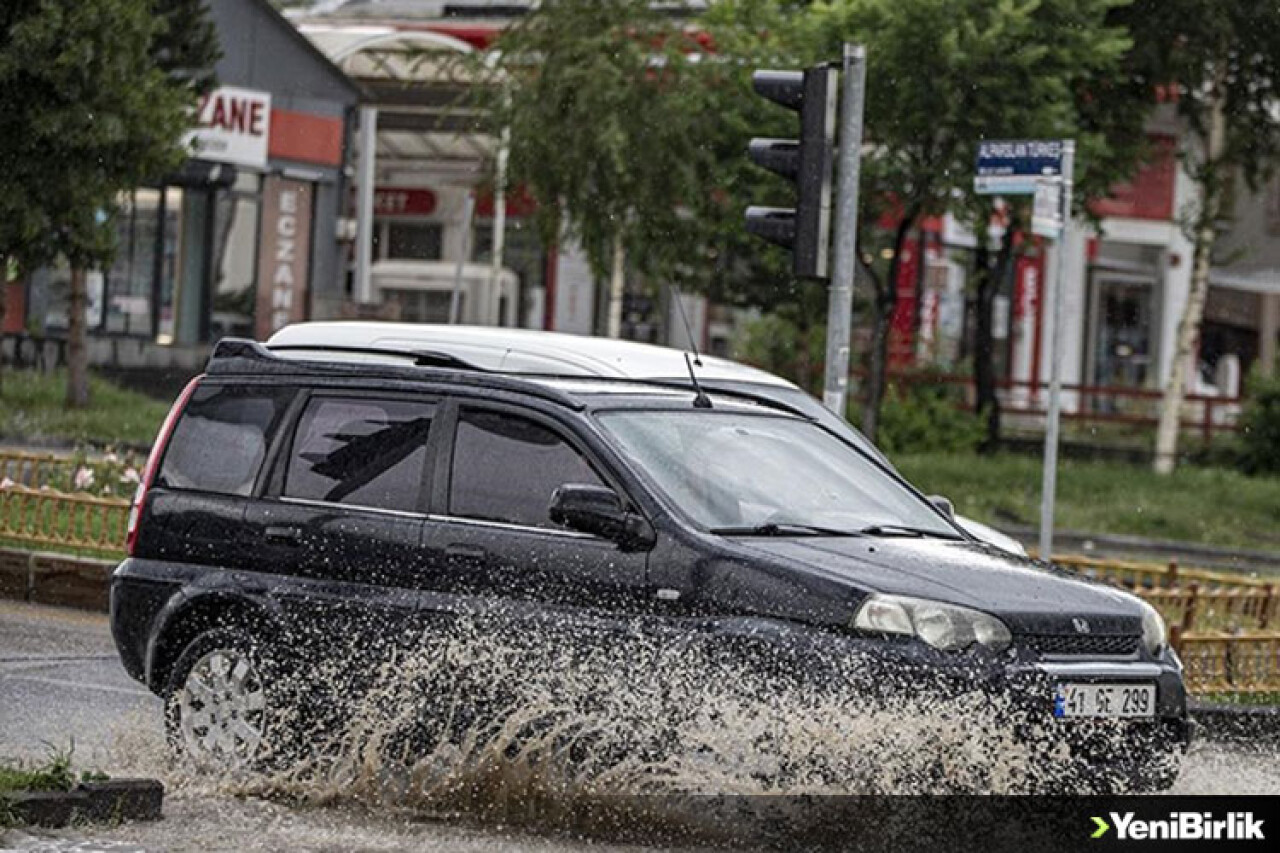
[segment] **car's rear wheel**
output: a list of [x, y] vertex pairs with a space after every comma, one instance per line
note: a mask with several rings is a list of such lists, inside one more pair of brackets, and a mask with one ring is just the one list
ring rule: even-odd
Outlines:
[[166, 695], [166, 732], [171, 747], [178, 755], [208, 769], [224, 771], [251, 769], [271, 752], [280, 716], [279, 692], [275, 683], [280, 671], [265, 651], [247, 632], [226, 628], [207, 631], [191, 641], [179, 656], [171, 672]]

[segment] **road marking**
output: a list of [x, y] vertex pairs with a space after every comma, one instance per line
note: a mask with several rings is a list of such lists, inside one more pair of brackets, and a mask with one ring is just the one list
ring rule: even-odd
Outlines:
[[33, 676], [8, 673], [0, 673], [0, 680], [24, 681], [55, 686], [96, 690], [124, 695], [142, 697], [153, 695], [145, 690], [108, 685], [39, 676]]

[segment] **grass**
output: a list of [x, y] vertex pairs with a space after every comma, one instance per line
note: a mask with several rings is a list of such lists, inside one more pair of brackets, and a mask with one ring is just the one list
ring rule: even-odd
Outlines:
[[0, 382], [0, 438], [15, 441], [62, 441], [72, 444], [90, 444], [98, 446], [149, 445], [169, 408], [166, 404], [121, 387], [96, 376], [91, 376], [91, 403], [87, 409], [71, 410], [64, 406], [66, 375], [63, 369], [49, 373], [6, 370]]
[[98, 771], [83, 771], [77, 775], [73, 769], [74, 741], [64, 750], [47, 743], [47, 757], [43, 762], [32, 764], [21, 762], [0, 762], [0, 829], [15, 826], [19, 821], [16, 813], [6, 795], [30, 792], [65, 792], [73, 790], [80, 783], [105, 781], [110, 777]]
[[[1250, 477], [1226, 468], [1182, 466], [1171, 477], [1156, 476], [1148, 467], [1109, 462], [1063, 460], [1059, 466], [1056, 522], [1059, 529], [1097, 533], [1126, 534], [1231, 547], [1280, 550], [1280, 477]], [[893, 459], [905, 476], [925, 492], [951, 497], [959, 513], [995, 525], [1038, 525], [1042, 461], [1037, 457], [1006, 455], [980, 457], [975, 455], [905, 454]]]
[[74, 741], [64, 750], [48, 743], [46, 760], [31, 765], [20, 761], [8, 763], [0, 762], [0, 795], [18, 792], [46, 792], [69, 791], [82, 782], [104, 781], [107, 777], [102, 773], [86, 771], [78, 775], [73, 771]]

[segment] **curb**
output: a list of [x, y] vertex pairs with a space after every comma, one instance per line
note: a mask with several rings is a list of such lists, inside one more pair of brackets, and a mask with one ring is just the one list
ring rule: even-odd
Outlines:
[[1193, 702], [1189, 703], [1189, 714], [1196, 728], [1196, 738], [1226, 743], [1247, 744], [1251, 746], [1280, 747], [1280, 706], [1238, 706]]
[[[1062, 530], [1054, 532], [1055, 550], [1063, 550], [1094, 558], [1141, 558], [1156, 562], [1176, 559], [1186, 567], [1239, 572], [1256, 572], [1259, 577], [1275, 577], [1280, 569], [1280, 552], [1267, 550], [1224, 547], [1185, 541], [1156, 539], [1126, 534], [1089, 533], [1081, 531]], [[996, 522], [996, 526], [1003, 532], [1028, 545], [1035, 545], [1038, 534], [1038, 527]]]
[[0, 598], [9, 598], [39, 604], [70, 607], [89, 611], [108, 612], [110, 579], [118, 561], [43, 552], [31, 552], [8, 548], [0, 548]]
[[153, 779], [120, 779], [102, 782], [82, 783], [72, 790], [64, 792], [29, 792], [1, 795], [0, 799], [20, 824], [48, 827], [64, 827], [72, 823], [87, 822], [151, 821], [161, 819], [164, 790], [162, 783]]

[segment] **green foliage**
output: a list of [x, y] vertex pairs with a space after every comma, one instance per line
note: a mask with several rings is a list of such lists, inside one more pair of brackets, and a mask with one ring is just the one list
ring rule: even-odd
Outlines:
[[1219, 96], [1224, 99], [1225, 139], [1222, 154], [1215, 163], [1202, 162], [1203, 151], [1192, 145], [1183, 148], [1184, 164], [1199, 182], [1224, 186], [1238, 171], [1254, 189], [1271, 174], [1280, 158], [1280, 116], [1274, 106], [1280, 99], [1280, 4], [1250, 0], [1134, 0], [1121, 19], [1134, 35], [1136, 45], [1127, 62], [1126, 73], [1154, 87], [1166, 87], [1177, 110], [1198, 137], [1206, 138], [1213, 104]]
[[46, 743], [47, 757], [43, 762], [36, 764], [29, 764], [20, 761], [12, 764], [0, 764], [0, 793], [23, 791], [45, 792], [68, 791], [75, 787], [78, 781], [73, 769], [74, 740], [65, 750]]
[[888, 454], [946, 452], [967, 453], [975, 450], [984, 437], [984, 429], [980, 418], [964, 408], [964, 401], [957, 387], [935, 380], [927, 372], [900, 379], [889, 386], [881, 413], [876, 443]]
[[1265, 377], [1255, 373], [1248, 382], [1247, 400], [1242, 414], [1237, 452], [1237, 465], [1248, 474], [1280, 474], [1280, 376]]
[[112, 220], [120, 191], [157, 178], [177, 166], [185, 156], [180, 137], [190, 118], [198, 82], [194, 75], [171, 75], [161, 68], [153, 54], [156, 39], [167, 28], [165, 16], [153, 16], [152, 0], [12, 0], [0, 8], [0, 256], [14, 256], [28, 269], [63, 254], [78, 269], [108, 265], [115, 250]]
[[566, 236], [579, 240], [596, 271], [602, 275], [611, 261], [615, 239], [621, 239], [633, 265], [642, 271], [681, 278], [681, 266], [706, 255], [699, 234], [710, 199], [706, 195], [716, 162], [705, 142], [714, 136], [718, 115], [709, 105], [709, 88], [695, 83], [704, 54], [700, 45], [684, 33], [681, 23], [653, 8], [647, 0], [551, 0], [505, 31], [497, 45], [504, 82], [493, 86], [494, 121], [511, 129], [510, 172], [512, 181], [525, 185], [539, 203], [539, 224], [547, 241]]
[[802, 327], [784, 312], [763, 315], [749, 321], [743, 329], [735, 348], [735, 358], [790, 380], [813, 393], [820, 393], [823, 374], [822, 366], [825, 354], [825, 325]]
[[187, 84], [198, 94], [206, 94], [216, 86], [214, 66], [222, 54], [215, 25], [209, 15], [207, 0], [153, 0], [154, 13], [161, 23], [154, 35], [151, 52], [157, 66], [176, 81]]

